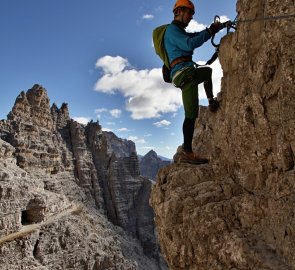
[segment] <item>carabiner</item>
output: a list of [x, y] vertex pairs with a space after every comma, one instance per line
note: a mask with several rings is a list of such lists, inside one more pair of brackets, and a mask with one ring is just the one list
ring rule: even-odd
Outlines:
[[219, 15], [215, 15], [214, 20], [213, 22], [216, 23], [220, 23], [220, 16]]
[[[220, 25], [220, 16], [219, 15], [215, 15], [213, 22], [215, 25], [215, 23], [219, 23]], [[220, 47], [219, 46], [219, 45], [214, 43], [214, 41], [215, 33], [211, 38], [211, 44], [216, 48]]]

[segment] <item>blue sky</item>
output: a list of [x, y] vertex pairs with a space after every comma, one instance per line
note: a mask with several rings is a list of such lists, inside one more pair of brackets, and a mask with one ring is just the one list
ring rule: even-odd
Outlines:
[[[161, 62], [154, 52], [152, 44], [152, 31], [155, 27], [170, 22], [173, 18], [172, 8], [175, 0], [115, 0], [111, 1], [89, 0], [0, 0], [0, 89], [1, 93], [0, 104], [0, 119], [5, 119], [11, 109], [18, 94], [23, 90], [28, 91], [36, 82], [47, 89], [51, 104], [55, 102], [59, 108], [63, 102], [68, 103], [71, 117], [84, 123], [90, 120], [98, 120], [105, 130], [111, 130], [119, 137], [134, 140], [138, 154], [144, 154], [153, 149], [160, 155], [171, 158], [182, 141], [183, 109], [179, 90], [161, 80]], [[187, 31], [197, 31], [203, 29], [210, 24], [216, 14], [222, 16], [222, 22], [227, 18], [234, 20], [236, 13], [236, 0], [195, 0], [196, 13]], [[209, 41], [201, 47], [195, 50], [194, 61], [207, 61], [214, 52], [214, 49]], [[218, 61], [212, 64], [215, 93], [220, 90], [221, 68]], [[205, 104], [204, 91], [200, 88], [201, 103]], [[226, 33], [222, 32], [216, 41]]]

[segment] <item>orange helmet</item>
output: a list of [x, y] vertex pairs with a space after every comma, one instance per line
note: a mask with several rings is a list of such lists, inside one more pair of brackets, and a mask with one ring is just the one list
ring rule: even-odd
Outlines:
[[195, 8], [193, 3], [191, 2], [193, 1], [187, 0], [177, 0], [175, 4], [174, 3], [173, 12], [176, 11], [174, 10], [180, 7], [185, 7], [190, 9], [194, 12], [192, 13], [195, 13]]

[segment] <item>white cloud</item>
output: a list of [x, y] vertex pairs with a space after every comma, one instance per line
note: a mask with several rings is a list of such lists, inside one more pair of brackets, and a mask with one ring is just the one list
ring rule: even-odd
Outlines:
[[147, 142], [143, 139], [139, 139], [135, 141], [135, 143], [140, 144], [144, 144]]
[[132, 131], [126, 128], [120, 128], [116, 130], [119, 132], [127, 132]]
[[108, 111], [106, 108], [97, 108], [99, 109], [95, 109], [95, 114]]
[[[101, 78], [99, 78], [95, 85], [95, 91], [112, 94], [117, 92], [121, 93], [125, 98], [126, 110], [130, 112], [133, 119], [155, 118], [159, 117], [164, 113], [176, 112], [182, 104], [180, 89], [175, 88], [172, 84], [168, 84], [163, 81], [161, 68], [148, 70], [143, 70], [127, 69], [130, 65], [126, 60], [120, 57], [115, 57], [105, 56], [97, 61], [97, 68], [101, 67], [104, 73]], [[111, 67], [113, 66], [118, 68]]]
[[[209, 66], [212, 68], [212, 73], [213, 89], [213, 93], [215, 97], [219, 91], [220, 93], [221, 87], [221, 79], [223, 75], [223, 72], [218, 58], [214, 63]], [[199, 87], [199, 99], [207, 99], [203, 85], [204, 84], [200, 84]], [[205, 62], [198, 62], [198, 64], [205, 64]]]
[[220, 18], [220, 22], [222, 23], [226, 22], [230, 20], [226, 15], [221, 15]]
[[[186, 31], [189, 32], [198, 32], [203, 30], [207, 27], [209, 27], [209, 26], [199, 23], [195, 20], [193, 20], [195, 19], [191, 20], [189, 24], [186, 28]], [[220, 17], [220, 22], [223, 23], [230, 20], [227, 16], [223, 15], [221, 16]], [[212, 22], [213, 24], [213, 19], [215, 18], [212, 18]]]
[[145, 134], [144, 137], [151, 137], [153, 135], [151, 134]]
[[122, 112], [121, 110], [117, 109], [113, 109], [108, 112], [110, 113], [112, 117], [117, 118], [119, 118], [121, 116]]
[[[97, 60], [96, 68], [102, 68], [103, 74], [97, 81], [94, 88], [96, 91], [111, 94], [119, 93], [123, 95], [125, 99], [125, 109], [130, 112], [133, 119], [159, 118], [165, 113], [176, 113], [182, 105], [181, 90], [163, 81], [161, 68], [156, 68], [149, 70], [137, 70], [131, 67], [127, 60], [119, 56], [116, 57], [106, 56]], [[213, 89], [215, 96], [220, 90], [220, 83], [222, 75], [222, 70], [219, 62], [217, 59], [211, 66], [213, 70]], [[203, 83], [199, 87], [199, 99], [207, 99], [203, 88]]]
[[128, 60], [123, 58], [119, 56], [114, 57], [110, 56], [106, 56], [97, 60], [96, 64], [96, 68], [102, 68], [105, 74], [110, 75], [115, 75], [121, 73], [128, 65]]
[[79, 123], [85, 125], [87, 125], [88, 122], [90, 122], [91, 118], [87, 117], [73, 117], [74, 120]]
[[[95, 113], [98, 114], [97, 117], [97, 118], [101, 118], [101, 114], [99, 113], [108, 113], [114, 118], [119, 118], [121, 116], [122, 112], [120, 109], [115, 109], [109, 110], [105, 108], [98, 108], [100, 109], [95, 109]], [[116, 124], [112, 122], [108, 122], [108, 124], [112, 125]]]
[[172, 123], [171, 122], [166, 120], [164, 120], [157, 122], [153, 123], [154, 125], [158, 127], [168, 126]]
[[143, 139], [139, 138], [136, 136], [130, 136], [129, 135], [128, 140], [130, 140], [136, 143], [137, 144], [144, 144], [147, 142]]
[[132, 140], [133, 141], [138, 139], [138, 137], [136, 136], [130, 136], [129, 135], [128, 140]]
[[102, 131], [111, 132], [112, 132], [112, 129], [102, 127]]
[[106, 108], [97, 108], [99, 109], [95, 109], [95, 114], [97, 114], [97, 119], [101, 119], [101, 113], [108, 111]]
[[145, 20], [150, 20], [154, 18], [154, 16], [150, 14], [146, 14], [141, 17]]
[[206, 27], [206, 25], [198, 23], [197, 21], [193, 20], [191, 20], [189, 24], [186, 28], [186, 31], [191, 33], [196, 32], [198, 32], [204, 30]]

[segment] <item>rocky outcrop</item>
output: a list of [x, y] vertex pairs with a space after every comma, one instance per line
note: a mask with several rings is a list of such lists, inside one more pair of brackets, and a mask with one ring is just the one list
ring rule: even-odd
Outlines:
[[239, 0], [237, 4], [239, 26], [236, 32], [228, 35], [222, 39], [219, 56], [223, 71], [221, 92], [218, 96], [221, 106], [216, 114], [210, 113], [206, 107], [200, 107], [200, 116], [197, 122], [194, 137], [194, 152], [210, 158], [210, 164], [198, 166], [174, 164], [161, 170], [152, 191], [151, 203], [155, 211], [157, 228], [162, 249], [171, 269], [274, 269], [295, 269], [295, 241], [294, 228], [295, 218], [294, 187], [295, 171], [294, 165], [295, 159], [295, 97], [294, 90], [295, 78], [294, 59], [295, 45], [293, 41], [295, 37], [295, 29], [294, 18], [242, 22], [243, 20], [291, 14], [295, 13], [294, 1], [247, 1]]
[[[39, 85], [34, 85], [32, 89], [19, 95], [7, 120], [0, 120], [0, 157], [0, 261], [1, 269], [23, 269], [23, 264], [30, 269], [167, 269], [161, 257], [154, 230], [153, 211], [148, 202], [152, 183], [147, 178], [141, 177], [134, 143], [120, 139], [112, 135], [110, 144], [109, 136], [105, 136], [100, 125], [91, 121], [86, 127], [70, 119], [68, 107], [65, 103], [59, 108], [54, 104], [50, 107], [50, 102], [45, 89]], [[116, 153], [117, 148], [121, 148], [122, 152]], [[121, 145], [116, 147], [116, 141]]]
[[[93, 198], [89, 197], [73, 180], [68, 172], [52, 176], [44, 173], [29, 173], [18, 167], [13, 156], [15, 149], [9, 144], [0, 139], [1, 152], [0, 157], [0, 205], [1, 209], [0, 220], [0, 270], [13, 270], [28, 269], [36, 270], [59, 269], [148, 269], [159, 269], [156, 263], [144, 254], [141, 244], [123, 230], [109, 222], [104, 215], [97, 211]], [[47, 187], [54, 187], [56, 192], [49, 191]]]
[[159, 169], [172, 163], [166, 160], [162, 160], [157, 154], [154, 150], [150, 150], [147, 154], [142, 157], [139, 162], [140, 174], [143, 176], [153, 180], [156, 180], [157, 172], [158, 174]]
[[116, 157], [125, 157], [130, 155], [130, 153], [134, 153], [136, 152], [135, 145], [133, 141], [120, 138], [118, 138], [113, 132], [109, 132], [105, 131], [103, 133], [107, 141], [108, 149], [108, 153], [110, 154], [115, 153]]

